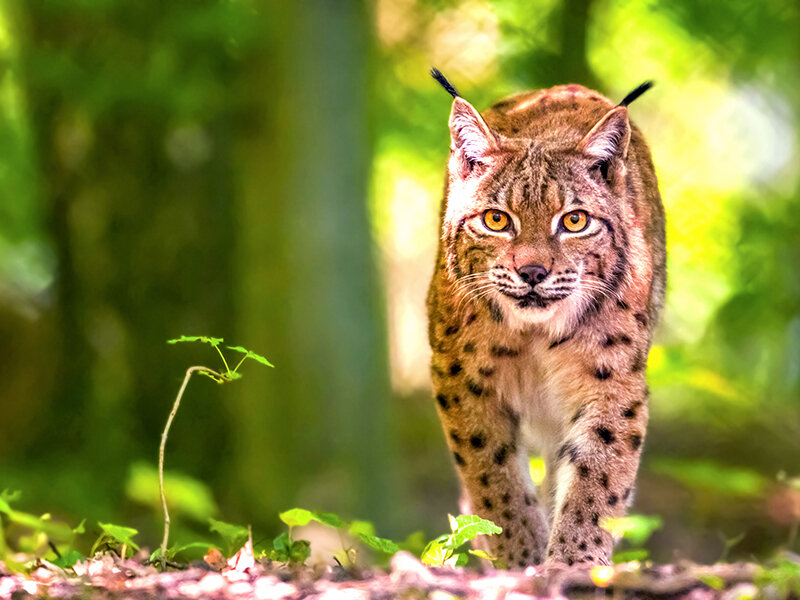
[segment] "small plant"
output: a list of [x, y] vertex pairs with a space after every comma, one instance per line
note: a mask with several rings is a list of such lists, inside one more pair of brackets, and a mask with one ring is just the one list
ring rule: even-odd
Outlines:
[[502, 529], [492, 522], [473, 515], [459, 515], [455, 517], [448, 515], [451, 533], [442, 535], [429, 542], [422, 554], [421, 559], [425, 564], [436, 566], [463, 566], [467, 564], [470, 554], [489, 560], [496, 564], [496, 559], [481, 550], [472, 550], [464, 551], [463, 547], [479, 535], [493, 535], [502, 533]]
[[633, 514], [619, 518], [605, 518], [601, 520], [600, 526], [609, 532], [615, 538], [621, 538], [627, 542], [630, 548], [614, 554], [612, 561], [616, 564], [633, 561], [642, 561], [647, 559], [649, 555], [648, 550], [642, 547], [652, 534], [652, 533], [661, 528], [662, 524], [661, 517]]
[[133, 537], [137, 535], [138, 531], [133, 528], [107, 523], [97, 523], [103, 531], [93, 545], [89, 555], [94, 556], [97, 551], [104, 547], [110, 548], [116, 551], [123, 558], [127, 557], [126, 556], [129, 549], [133, 555], [140, 547], [133, 541]]
[[[295, 540], [291, 534], [294, 527], [308, 525], [311, 521], [337, 529], [340, 533], [349, 535], [357, 539], [367, 546], [383, 554], [392, 555], [400, 550], [400, 546], [394, 541], [376, 536], [373, 524], [367, 521], [354, 520], [349, 522], [342, 520], [337, 514], [296, 508], [280, 513], [279, 517], [289, 528], [288, 532], [281, 533], [273, 542], [273, 548], [266, 554], [273, 560], [284, 562], [303, 562], [310, 554], [309, 542], [302, 540]], [[347, 544], [341, 537], [345, 562], [355, 564], [355, 549]]]
[[167, 340], [169, 344], [198, 342], [211, 345], [217, 352], [222, 360], [225, 371], [221, 373], [206, 366], [193, 366], [188, 368], [162, 433], [159, 451], [159, 463], [158, 467], [160, 496], [164, 515], [164, 532], [159, 556], [162, 568], [166, 566], [170, 521], [165, 492], [164, 479], [164, 459], [166, 443], [171, 426], [190, 378], [195, 373], [207, 376], [219, 384], [227, 383], [241, 377], [238, 370], [245, 360], [250, 358], [266, 366], [274, 367], [266, 358], [240, 346], [224, 346], [228, 349], [243, 355], [234, 368], [230, 368], [225, 356], [220, 348], [224, 339], [205, 336], [183, 336], [179, 338]]
[[[4, 516], [9, 523], [19, 526], [31, 533], [20, 539], [23, 552], [33, 559], [50, 556], [53, 563], [62, 567], [68, 567], [85, 557], [74, 548], [77, 537], [85, 532], [84, 522], [73, 528], [65, 523], [53, 520], [49, 514], [38, 516], [12, 508], [12, 504], [19, 499], [21, 493], [4, 490], [0, 493], [0, 516]], [[26, 565], [18, 561], [16, 553], [12, 553], [6, 544], [2, 521], [0, 518], [0, 558], [6, 566], [14, 570], [23, 570]]]

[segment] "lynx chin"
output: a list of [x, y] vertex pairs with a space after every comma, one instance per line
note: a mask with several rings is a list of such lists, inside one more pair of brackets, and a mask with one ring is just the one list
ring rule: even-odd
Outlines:
[[[640, 85], [618, 104], [577, 84], [518, 94], [479, 114], [437, 70], [431, 72], [454, 98], [449, 121], [451, 148], [442, 210], [439, 251], [428, 297], [429, 339], [433, 353], [431, 369], [437, 409], [463, 490], [462, 510], [491, 520], [503, 528], [502, 534], [485, 538], [486, 550], [512, 569], [543, 563], [609, 563], [614, 539], [602, 526], [604, 518], [623, 516], [633, 498], [635, 478], [646, 434], [649, 393], [644, 372], [654, 326], [663, 303], [666, 277], [664, 213], [649, 150], [639, 129], [629, 121], [628, 105], [652, 85]], [[535, 490], [528, 472], [528, 458], [533, 452], [544, 457], [547, 473], [543, 484]]]

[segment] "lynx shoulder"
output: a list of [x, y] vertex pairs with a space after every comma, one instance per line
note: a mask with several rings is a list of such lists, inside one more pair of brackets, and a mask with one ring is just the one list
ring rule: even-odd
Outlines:
[[[649, 149], [628, 115], [628, 105], [650, 86], [644, 83], [618, 104], [583, 86], [569, 85], [517, 95], [497, 103], [481, 115], [436, 71], [434, 75], [454, 97], [450, 118], [451, 149], [441, 221], [440, 246], [428, 298], [432, 377], [437, 409], [463, 490], [462, 509], [490, 519], [503, 528], [503, 534], [486, 539], [487, 550], [513, 568], [546, 562], [609, 564], [613, 540], [601, 525], [604, 518], [622, 516], [633, 498], [634, 482], [645, 437], [649, 394], [645, 377], [646, 359], [666, 287], [664, 215]], [[548, 474], [535, 490], [527, 470], [528, 456], [535, 453], [544, 457]]]

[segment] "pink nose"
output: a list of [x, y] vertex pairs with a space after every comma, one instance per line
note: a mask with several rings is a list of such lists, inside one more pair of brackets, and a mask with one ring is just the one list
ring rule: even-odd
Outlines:
[[544, 267], [542, 265], [531, 263], [518, 268], [517, 270], [522, 280], [529, 285], [534, 286], [544, 280], [548, 274], [548, 270]]

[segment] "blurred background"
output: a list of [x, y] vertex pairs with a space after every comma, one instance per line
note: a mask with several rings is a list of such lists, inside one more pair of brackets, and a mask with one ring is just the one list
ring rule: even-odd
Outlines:
[[665, 526], [650, 541], [654, 558], [716, 561], [730, 545], [732, 557], [766, 556], [788, 543], [800, 517], [800, 493], [785, 480], [800, 475], [800, 122], [800, 9], [795, 1], [629, 0], [304, 0], [179, 0], [129, 3], [112, 0], [0, 0], [0, 487], [23, 491], [18, 507], [80, 521], [110, 520], [139, 528], [152, 548], [159, 538], [155, 469], [160, 432], [188, 365], [220, 365], [212, 348], [164, 343], [182, 334], [219, 336], [269, 357], [276, 369], [245, 363], [243, 380], [222, 387], [203, 377], [191, 381], [167, 446], [167, 469], [173, 473], [178, 539], [207, 530], [208, 515], [273, 534], [280, 528], [276, 512], [297, 505], [375, 521], [379, 535], [402, 537], [419, 528], [431, 536], [447, 529], [446, 513], [457, 511], [457, 485], [430, 397], [424, 297], [433, 262], [448, 137], [449, 97], [427, 74], [435, 64], [479, 110], [511, 92], [575, 81], [596, 88], [615, 101], [647, 78], [657, 83], [630, 111], [652, 147], [668, 217], [669, 299], [648, 365], [653, 397], [651, 423], [634, 512], [662, 517]]

